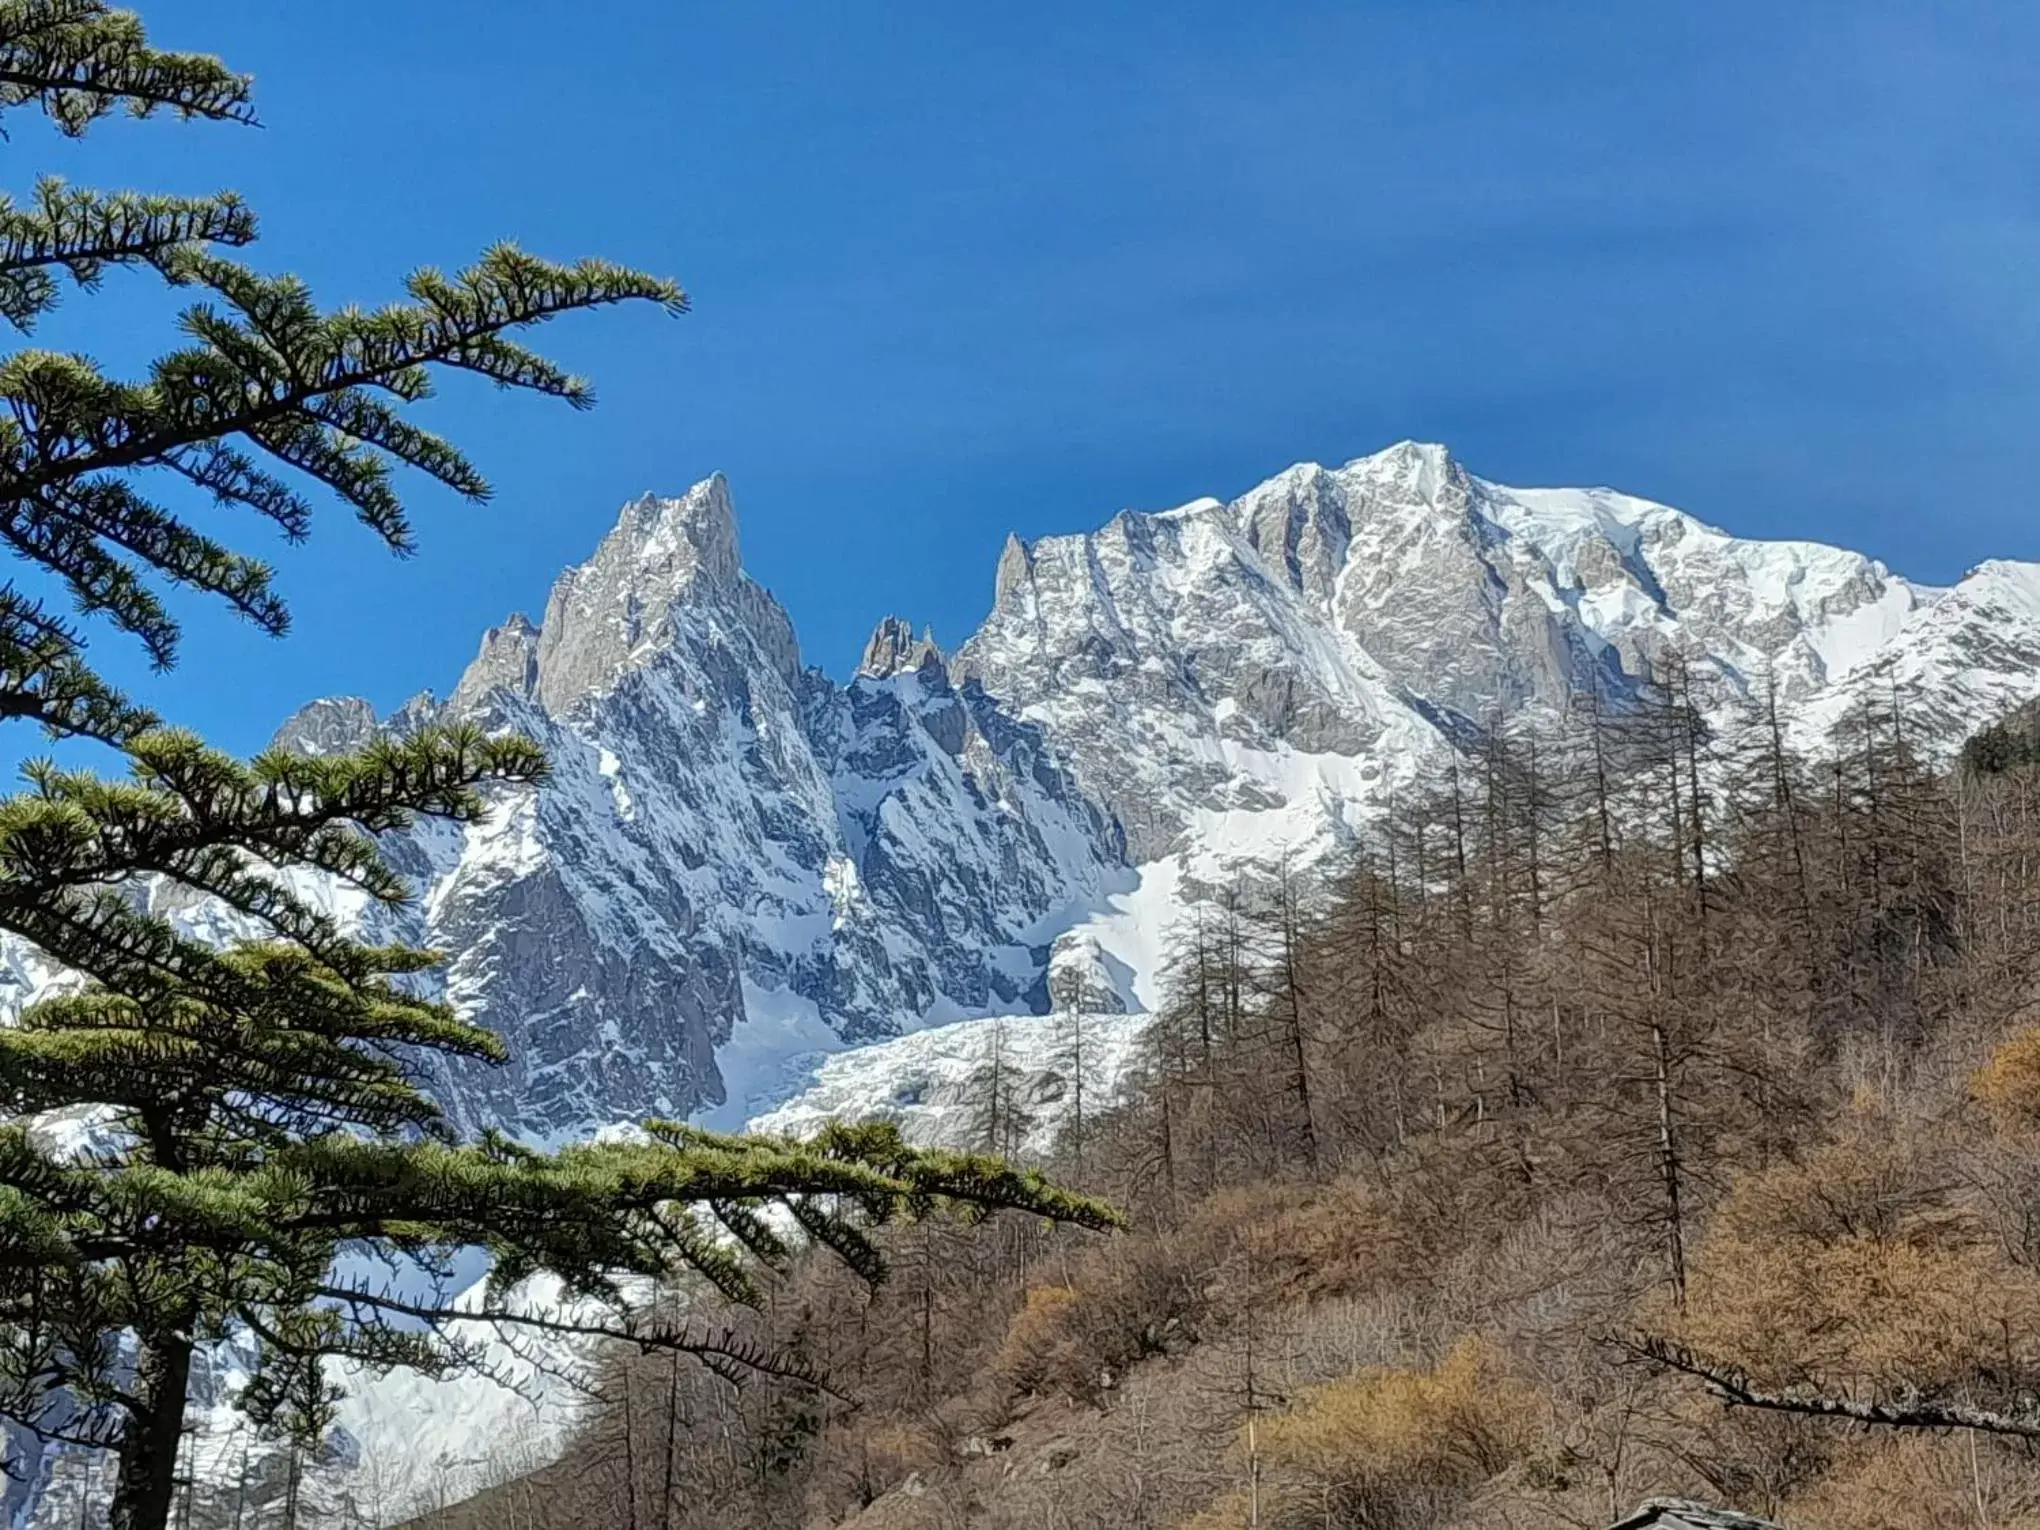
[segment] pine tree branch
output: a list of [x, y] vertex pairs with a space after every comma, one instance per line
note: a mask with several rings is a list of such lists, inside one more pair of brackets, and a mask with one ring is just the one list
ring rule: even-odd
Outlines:
[[[670, 282], [598, 260], [560, 266], [500, 245], [455, 278], [420, 270], [407, 281], [411, 302], [323, 315], [295, 278], [265, 278], [195, 242], [198, 234], [253, 235], [233, 207], [158, 207], [137, 203], [132, 213], [164, 242], [149, 258], [175, 283], [205, 287], [227, 305], [195, 304], [181, 318], [195, 344], [157, 359], [145, 383], [115, 382], [82, 357], [29, 349], [0, 361], [0, 541], [65, 581], [82, 612], [100, 614], [141, 639], [160, 668], [174, 663], [180, 630], [148, 583], [151, 573], [221, 597], [261, 629], [279, 635], [289, 623], [267, 567], [206, 537], [126, 482], [126, 475], [161, 468], [205, 489], [222, 503], [246, 505], [298, 538], [310, 527], [310, 503], [254, 460], [262, 454], [332, 491], [392, 549], [405, 554], [415, 545], [393, 467], [414, 468], [474, 502], [488, 499], [490, 485], [455, 446], [402, 418], [373, 391], [407, 403], [429, 394], [433, 367], [472, 372], [505, 386], [559, 397], [580, 408], [593, 400], [587, 384], [506, 336], [562, 314], [641, 300], [684, 312], [686, 296]], [[0, 271], [0, 313], [30, 317], [55, 298], [43, 274]], [[97, 273], [88, 239], [73, 266], [82, 281]], [[91, 203], [80, 221], [113, 219], [107, 204]], [[53, 240], [47, 257], [62, 264], [63, 240]], [[43, 250], [24, 232], [23, 249]]]
[[[500, 244], [453, 282], [426, 270], [409, 279], [416, 301], [367, 314], [345, 309], [306, 333], [306, 353], [266, 376], [247, 353], [231, 356], [233, 329], [202, 308], [188, 311], [186, 323], [212, 342], [210, 350], [179, 352], [158, 362], [152, 382], [143, 389], [118, 388], [87, 369], [64, 380], [82, 395], [52, 400], [77, 414], [57, 417], [74, 435], [36, 432], [31, 421], [28, 459], [0, 476], [0, 501], [23, 497], [52, 483], [88, 474], [149, 465], [182, 448], [285, 421], [318, 400], [359, 388], [397, 386], [406, 399], [422, 396], [420, 369], [440, 365], [481, 373], [507, 386], [531, 388], [584, 404], [592, 398], [585, 384], [502, 339], [503, 334], [565, 314], [634, 301], [653, 301], [675, 315], [687, 311], [687, 296], [673, 283], [600, 260], [557, 265]], [[305, 301], [301, 289], [266, 281], [226, 260], [196, 256], [175, 267], [178, 279], [205, 285], [229, 298], [245, 317], [257, 317]], [[40, 403], [34, 389], [0, 375], [0, 395]], [[76, 358], [47, 358], [77, 368]]]
[[169, 512], [143, 499], [131, 486], [112, 478], [94, 476], [54, 487], [36, 498], [35, 504], [73, 524], [82, 532], [120, 548], [177, 583], [223, 597], [243, 616], [265, 631], [278, 636], [288, 629], [288, 613], [271, 589], [272, 571], [263, 562], [235, 553], [218, 542], [190, 529]]
[[98, 0], [0, 0], [0, 108], [32, 103], [40, 106], [64, 134], [78, 137], [96, 120], [122, 105], [139, 117], [164, 108], [183, 116], [252, 123], [251, 81], [208, 56], [165, 52], [149, 47], [140, 19]]
[[179, 937], [162, 921], [139, 912], [115, 893], [72, 890], [60, 899], [25, 900], [10, 908], [0, 902], [0, 929], [16, 934], [64, 966], [112, 990], [139, 995], [155, 994], [177, 983], [187, 984], [200, 993], [229, 1002], [239, 990], [221, 981], [217, 954], [211, 947]]
[[643, 1353], [676, 1351], [707, 1362], [721, 1374], [764, 1375], [812, 1386], [842, 1401], [851, 1400], [830, 1385], [821, 1372], [790, 1351], [776, 1352], [745, 1342], [730, 1328], [714, 1336], [660, 1319], [650, 1319], [637, 1309], [625, 1308], [616, 1322], [571, 1318], [544, 1310], [491, 1308], [472, 1309], [416, 1303], [358, 1287], [320, 1286], [317, 1296], [353, 1307], [371, 1322], [382, 1316], [396, 1316], [435, 1324], [478, 1323], [571, 1337], [607, 1340], [632, 1345]]
[[41, 724], [51, 737], [88, 737], [119, 747], [159, 724], [154, 714], [125, 700], [85, 665], [77, 635], [11, 586], [0, 586], [0, 720], [30, 720]]
[[373, 747], [359, 756], [312, 761], [284, 755], [263, 756], [251, 770], [180, 733], [160, 732], [130, 743], [141, 786], [109, 784], [88, 773], [30, 767], [37, 794], [0, 802], [0, 928], [11, 910], [42, 904], [60, 890], [107, 885], [153, 872], [205, 891], [227, 891], [249, 854], [276, 865], [309, 864], [341, 876], [384, 901], [401, 901], [404, 885], [380, 866], [371, 840], [338, 831], [358, 828], [374, 833], [405, 827], [420, 813], [468, 820], [483, 809], [475, 788], [482, 784], [535, 785], [545, 778], [543, 757], [524, 739], [488, 739], [471, 729], [435, 732]]
[[67, 187], [60, 177], [46, 177], [38, 184], [35, 207], [22, 209], [0, 195], [0, 317], [25, 332], [58, 301], [58, 288], [49, 268], [61, 268], [81, 289], [95, 288], [107, 266], [153, 265], [162, 270], [175, 258], [205, 245], [245, 246], [257, 236], [253, 213], [231, 193], [210, 197], [143, 196], [132, 192], [106, 193]]
[[[272, 753], [245, 767], [179, 733], [151, 733], [122, 741], [136, 763], [138, 783], [123, 785], [37, 763], [28, 768], [36, 792], [0, 801], [0, 925], [106, 987], [147, 1002], [182, 985], [209, 1002], [232, 1008], [254, 1004], [260, 994], [215, 951], [131, 904], [117, 889], [136, 877], [156, 875], [218, 898], [314, 953], [344, 985], [421, 969], [429, 956], [357, 947], [266, 870], [298, 865], [325, 872], [387, 903], [407, 897], [407, 885], [382, 862], [371, 835], [402, 827], [423, 813], [466, 820], [484, 810], [479, 784], [533, 784], [544, 778], [544, 757], [522, 738], [487, 738], [468, 728], [379, 743], [359, 755], [315, 759]], [[487, 1056], [500, 1045], [485, 1033], [424, 1024], [419, 1012], [381, 1038]]]
[[1701, 1381], [1708, 1392], [1728, 1405], [1807, 1416], [1828, 1418], [1873, 1427], [1938, 1430], [1959, 1429], [2040, 1441], [2040, 1413], [2007, 1413], [1956, 1402], [1915, 1397], [1860, 1399], [1808, 1390], [1774, 1391], [1758, 1387], [1740, 1367], [1702, 1357], [1686, 1347], [1657, 1335], [1605, 1339], [1612, 1348], [1648, 1364]]

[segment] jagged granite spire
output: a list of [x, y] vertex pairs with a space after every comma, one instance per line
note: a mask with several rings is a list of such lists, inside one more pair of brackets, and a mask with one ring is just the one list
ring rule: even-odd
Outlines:
[[457, 709], [477, 701], [491, 691], [501, 687], [523, 698], [533, 695], [538, 681], [538, 648], [543, 633], [521, 612], [512, 614], [502, 625], [486, 630], [477, 655], [459, 681], [449, 701]]
[[699, 578], [727, 585], [741, 575], [736, 521], [726, 477], [717, 472], [674, 499], [646, 493], [625, 507], [612, 537], [627, 549], [637, 567], [680, 586], [690, 579]]
[[1029, 548], [1016, 533], [1009, 533], [996, 565], [994, 603], [1003, 608], [1026, 584], [1033, 572], [1033, 559]]
[[628, 503], [589, 561], [564, 571], [551, 589], [542, 625], [518, 615], [491, 631], [451, 699], [456, 709], [473, 709], [498, 689], [533, 699], [546, 712], [559, 713], [615, 686], [627, 672], [683, 643], [682, 630], [710, 611], [744, 632], [788, 683], [797, 683], [802, 663], [790, 620], [776, 601], [742, 571], [735, 516], [726, 479], [717, 473], [676, 498], [646, 494]]
[[925, 627], [917, 638], [909, 622], [897, 616], [887, 616], [880, 621], [868, 641], [856, 672], [860, 676], [881, 680], [904, 671], [920, 671], [932, 664], [939, 669], [945, 658], [933, 637], [932, 629]]

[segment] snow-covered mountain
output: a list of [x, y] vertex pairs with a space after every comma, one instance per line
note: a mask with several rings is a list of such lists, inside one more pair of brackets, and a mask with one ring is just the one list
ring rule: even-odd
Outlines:
[[[1652, 656], [1673, 650], [1744, 687], [1774, 682], [1809, 739], [1894, 679], [1912, 694], [1918, 735], [1950, 748], [1980, 721], [2040, 692], [2040, 565], [1989, 562], [1947, 590], [1913, 584], [1863, 555], [1816, 544], [1738, 539], [1665, 506], [1608, 490], [1512, 489], [1472, 476], [1443, 447], [1406, 442], [1335, 468], [1299, 464], [1236, 497], [1114, 517], [1096, 532], [1006, 543], [985, 624], [952, 654], [887, 616], [848, 684], [804, 666], [789, 617], [742, 569], [729, 490], [718, 475], [678, 497], [634, 500], [588, 561], [559, 577], [539, 624], [519, 615], [492, 629], [445, 701], [422, 695], [385, 720], [352, 698], [313, 702], [279, 729], [278, 743], [319, 752], [441, 720], [523, 730], [547, 746], [556, 774], [546, 789], [509, 795], [486, 825], [427, 826], [391, 848], [424, 891], [412, 910], [367, 912], [382, 931], [451, 951], [446, 993], [512, 1043], [508, 1068], [467, 1070], [441, 1083], [457, 1116], [553, 1140], [647, 1114], [703, 1113], [734, 1125], [788, 1097], [816, 1055], [974, 1016], [1043, 1012], [1056, 940], [1081, 941], [1117, 1008], [1141, 1002], [1177, 888], [1242, 855], [1319, 855], [1489, 723], [1558, 709], [1583, 691], [1633, 688]], [[13, 951], [0, 971], [18, 996], [48, 976], [31, 955]], [[192, 928], [228, 934], [214, 910], [177, 908]]]
[[447, 995], [512, 1042], [508, 1068], [465, 1070], [442, 1085], [455, 1114], [541, 1139], [572, 1136], [614, 1121], [726, 1104], [739, 1120], [784, 1055], [892, 1035], [919, 1023], [1041, 1007], [1043, 973], [1054, 934], [1131, 879], [1117, 826], [1069, 778], [1036, 725], [1018, 720], [975, 684], [953, 684], [940, 658], [902, 637], [846, 686], [803, 666], [787, 614], [741, 570], [728, 488], [717, 476], [676, 499], [635, 500], [589, 561], [561, 575], [538, 626], [518, 615], [484, 635], [478, 655], [444, 702], [420, 696], [383, 724], [358, 700], [318, 701], [283, 725], [278, 742], [311, 750], [345, 749], [386, 728], [456, 720], [527, 733], [545, 745], [554, 768], [547, 788], [510, 796], [487, 824], [459, 833], [428, 829], [400, 849], [426, 889], [403, 934], [452, 953]]
[[[1059, 982], [1074, 985], [1062, 1008], [1121, 1014], [1151, 1002], [1159, 941], [1183, 893], [1241, 857], [1322, 855], [1489, 723], [1557, 710], [1590, 689], [1619, 697], [1668, 649], [1747, 687], [1773, 681], [1808, 739], [1895, 681], [1911, 696], [1916, 736], [1950, 749], [1978, 723], [2040, 693], [2040, 565], [1989, 562], [1946, 590], [1913, 584], [1866, 556], [1817, 544], [1741, 540], [1665, 506], [1604, 489], [1512, 489], [1472, 476], [1443, 447], [1406, 442], [1337, 468], [1297, 465], [1232, 499], [1116, 516], [1095, 532], [1005, 544], [985, 624], [953, 653], [888, 616], [847, 684], [803, 665], [790, 618], [742, 569], [728, 487], [715, 476], [678, 497], [634, 500], [588, 561], [560, 576], [538, 624], [516, 615], [483, 636], [477, 657], [443, 701], [424, 695], [383, 719], [357, 699], [315, 701], [279, 729], [278, 743], [317, 753], [441, 720], [528, 732], [550, 751], [555, 777], [542, 791], [507, 793], [484, 825], [423, 827], [390, 846], [423, 895], [397, 914], [308, 889], [380, 933], [449, 950], [446, 995], [511, 1042], [509, 1067], [465, 1069], [438, 1082], [456, 1117], [554, 1141], [648, 1114], [793, 1124], [838, 1111], [900, 1110], [939, 1138], [976, 1047], [955, 1022], [1044, 1013]], [[0, 992], [19, 1003], [52, 979], [34, 953], [0, 948]], [[155, 893], [192, 930], [231, 935], [218, 911]], [[1137, 1022], [1113, 1019], [1099, 1031], [1123, 1049]]]
[[1094, 534], [1008, 543], [999, 563], [993, 614], [961, 650], [956, 667], [1048, 732], [1079, 778], [1124, 823], [1133, 859], [1143, 863], [1208, 844], [1290, 836], [1302, 844], [1350, 819], [1485, 723], [1558, 708], [1589, 688], [1620, 693], [1645, 672], [1647, 656], [1673, 649], [1745, 683], [1770, 674], [1795, 705], [1846, 695], [1853, 680], [1896, 661], [1970, 677], [1989, 690], [2023, 686], [2040, 609], [2030, 596], [1983, 676], [1973, 675], [1983, 627], [2000, 627], [2005, 604], [1993, 585], [1991, 617], [1941, 633], [1933, 614], [1951, 600], [1964, 609], [1973, 580], [1951, 593], [1914, 586], [1866, 557], [1825, 546], [1734, 539], [1670, 508], [1604, 490], [1514, 490], [1470, 476], [1442, 447], [1405, 443], [1337, 469], [1298, 465], [1227, 503], [1207, 499], [1161, 514], [1122, 513]]

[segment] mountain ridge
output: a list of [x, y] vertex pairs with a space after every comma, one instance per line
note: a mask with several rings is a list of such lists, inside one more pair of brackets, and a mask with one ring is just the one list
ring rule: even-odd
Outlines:
[[[840, 682], [803, 662], [792, 619], [743, 569], [735, 506], [720, 474], [678, 495], [632, 499], [590, 557], [556, 579], [539, 622], [519, 613], [487, 631], [444, 700], [423, 692], [384, 717], [353, 696], [311, 701], [276, 730], [277, 747], [326, 753], [441, 721], [529, 733], [554, 762], [548, 788], [502, 792], [482, 823], [425, 823], [385, 842], [420, 897], [394, 911], [293, 873], [305, 894], [363, 934], [448, 950], [442, 994], [509, 1042], [507, 1067], [459, 1066], [433, 1081], [454, 1120], [554, 1143], [652, 1114], [722, 1125], [810, 1123], [829, 1111], [906, 1110], [920, 1133], [947, 1130], [975, 1045], [964, 1022], [1074, 1006], [1128, 1048], [1154, 992], [1168, 926], [1193, 896], [1248, 863], [1336, 860], [1399, 792], [1416, 790], [1488, 726], [1555, 716], [1584, 693], [1622, 702], [1668, 654], [1713, 671], [1728, 692], [1775, 685], [1803, 744], [1891, 685], [1903, 687], [1916, 740], [1947, 755], [1976, 724], [2040, 695], [2040, 565], [1989, 561], [1945, 588], [1912, 583], [1867, 556], [1822, 544], [1739, 539], [1667, 506], [1609, 489], [1514, 489], [1475, 476], [1442, 447], [1407, 441], [1336, 467], [1298, 463], [1232, 498], [1115, 515], [1090, 532], [1004, 542], [984, 623], [950, 650], [899, 616], [880, 619], [854, 673]], [[454, 1383], [404, 1392], [357, 1376], [342, 1416], [380, 1477], [423, 1487], [506, 1416]], [[9, 1012], [67, 980], [20, 943], [0, 943], [0, 1004]], [[139, 889], [190, 933], [221, 941], [250, 931], [174, 888]], [[377, 1419], [394, 1407], [418, 1423], [397, 1445]], [[9, 1498], [18, 1524], [42, 1523], [26, 1488]], [[222, 1396], [206, 1395], [198, 1413], [225, 1429]], [[1019, 1028], [1051, 1052], [1053, 1029]]]
[[[1405, 441], [1334, 467], [1298, 462], [1233, 498], [1115, 514], [1093, 531], [1005, 541], [985, 622], [953, 650], [898, 615], [881, 618], [848, 681], [804, 664], [791, 618], [743, 569], [734, 501], [720, 473], [675, 496], [631, 499], [590, 559], [561, 573], [538, 623], [520, 614], [489, 630], [444, 703], [424, 694], [381, 721], [357, 698], [314, 701], [278, 730], [287, 747], [334, 748], [437, 719], [525, 729], [553, 749], [559, 780], [549, 806], [512, 805], [449, 862], [414, 856], [430, 887], [425, 934], [456, 953], [448, 993], [494, 1013], [555, 1016], [523, 1029], [553, 1081], [573, 1071], [576, 1025], [601, 1046], [622, 1046], [649, 1004], [667, 1003], [687, 1046], [638, 1045], [631, 1072], [672, 1088], [578, 1091], [578, 1110], [460, 1079], [537, 1136], [586, 1131], [630, 1107], [758, 1106], [784, 1079], [748, 1075], [734, 1089], [717, 1059], [740, 1033], [766, 1076], [771, 1045], [789, 1058], [977, 1014], [1040, 1010], [1055, 939], [1158, 914], [1158, 867], [1207, 881], [1259, 841], [1315, 854], [1350, 838], [1367, 815], [1487, 724], [1554, 712], [1589, 689], [1620, 698], [1669, 652], [1714, 669], [1732, 689], [1774, 684], [1807, 735], [1835, 723], [1874, 673], [1900, 676], [1921, 693], [1929, 740], [1950, 746], [1961, 723], [2040, 692], [2040, 566], [1989, 562], [1946, 588], [1914, 583], [1865, 555], [1809, 541], [1741, 539], [1666, 505], [1612, 489], [1515, 489], [1473, 475], [1442, 445]], [[480, 959], [516, 923], [584, 926], [588, 946], [614, 948], [605, 983], [560, 988]], [[716, 899], [752, 916], [733, 924], [702, 913]], [[519, 852], [505, 838], [520, 813], [530, 831]]]

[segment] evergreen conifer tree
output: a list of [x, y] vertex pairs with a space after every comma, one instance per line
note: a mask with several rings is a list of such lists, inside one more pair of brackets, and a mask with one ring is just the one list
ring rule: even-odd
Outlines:
[[[418, 993], [433, 953], [362, 945], [292, 889], [290, 870], [316, 871], [383, 903], [406, 896], [374, 839], [423, 815], [472, 819], [493, 791], [539, 785], [545, 762], [528, 742], [445, 730], [331, 759], [271, 753], [242, 764], [158, 723], [86, 662], [85, 629], [25, 592], [0, 588], [0, 716], [113, 747], [130, 762], [127, 781], [37, 762], [22, 793], [0, 802], [0, 923], [84, 980], [0, 1037], [0, 1414], [17, 1426], [115, 1454], [118, 1530], [158, 1530], [169, 1521], [194, 1353], [229, 1331], [255, 1334], [263, 1360], [240, 1401], [259, 1419], [304, 1438], [318, 1432], [334, 1398], [321, 1363], [333, 1357], [441, 1372], [470, 1358], [443, 1325], [464, 1314], [344, 1278], [341, 1254], [379, 1254], [440, 1268], [456, 1249], [483, 1247], [495, 1261], [485, 1308], [527, 1324], [674, 1348], [727, 1371], [778, 1363], [731, 1338], [650, 1319], [627, 1300], [630, 1278], [689, 1275], [737, 1301], [756, 1298], [760, 1266], [784, 1262], [798, 1233], [873, 1278], [882, 1271], [870, 1224], [954, 1204], [973, 1214], [1008, 1206], [1103, 1226], [1109, 1213], [987, 1159], [914, 1152], [890, 1129], [833, 1129], [808, 1142], [751, 1140], [651, 1122], [641, 1138], [538, 1154], [496, 1137], [460, 1142], [419, 1083], [430, 1057], [501, 1058], [501, 1041]], [[325, 312], [295, 278], [266, 276], [223, 254], [254, 239], [254, 217], [236, 198], [99, 193], [44, 180], [27, 203], [0, 201], [0, 316], [25, 333], [70, 284], [90, 291], [109, 266], [146, 268], [195, 298], [181, 313], [182, 342], [133, 380], [111, 377], [85, 357], [28, 347], [0, 361], [0, 541], [82, 616], [130, 633], [160, 668], [175, 663], [179, 631], [161, 595], [166, 583], [209, 593], [270, 634], [289, 624], [269, 568], [195, 525], [176, 507], [199, 496], [303, 538], [321, 484], [395, 551], [412, 545], [394, 470], [411, 467], [477, 501], [489, 488], [458, 449], [404, 417], [442, 367], [587, 405], [589, 388], [511, 336], [555, 315], [634, 300], [685, 309], [673, 283], [597, 260], [560, 265], [499, 245], [459, 275], [414, 272], [403, 304]], [[250, 82], [210, 57], [156, 50], [136, 17], [98, 0], [0, 0], [0, 113], [33, 106], [71, 136], [115, 112], [250, 122]], [[217, 901], [261, 937], [224, 950], [189, 939], [150, 909], [147, 887], [168, 885]], [[504, 1306], [517, 1283], [545, 1272], [577, 1301], [548, 1315]], [[51, 1113], [98, 1120], [95, 1146], [64, 1149]]]

